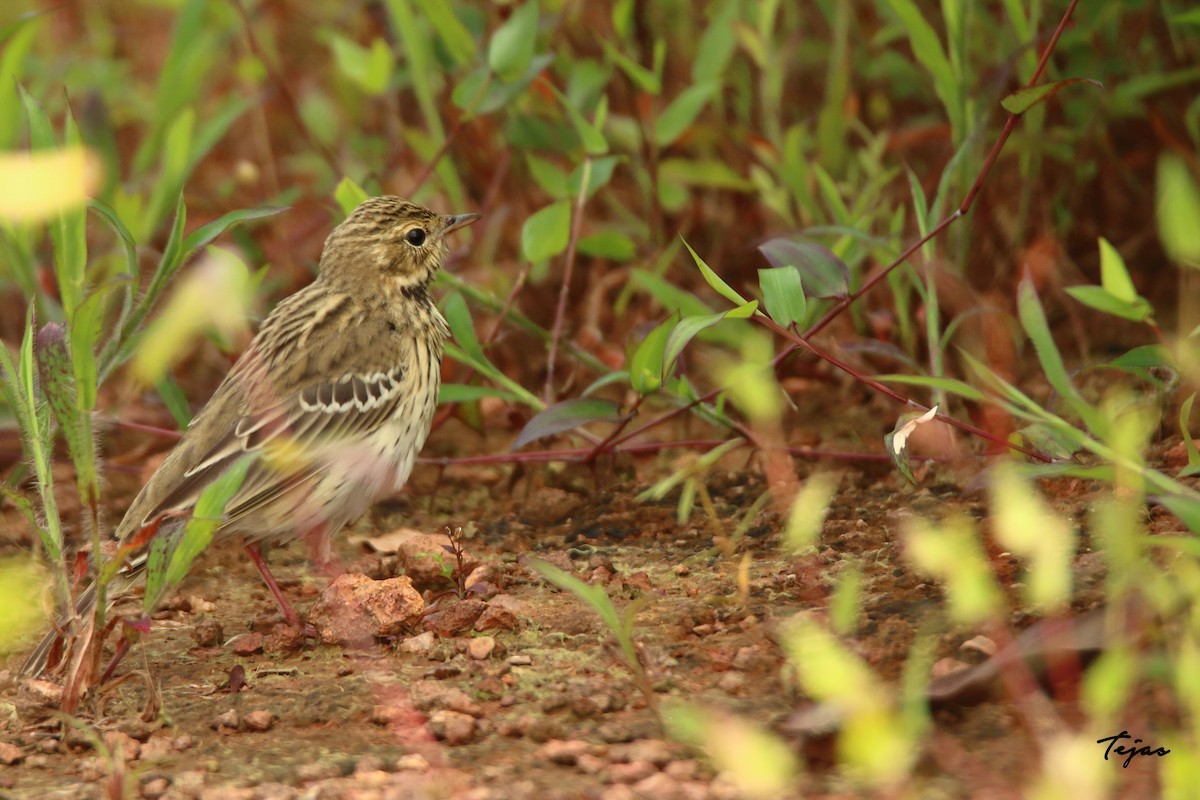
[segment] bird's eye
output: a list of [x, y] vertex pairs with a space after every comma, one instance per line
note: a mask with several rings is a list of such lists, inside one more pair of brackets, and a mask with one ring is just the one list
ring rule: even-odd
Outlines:
[[421, 228], [414, 228], [407, 233], [405, 238], [408, 243], [413, 246], [420, 246], [425, 242], [427, 233]]

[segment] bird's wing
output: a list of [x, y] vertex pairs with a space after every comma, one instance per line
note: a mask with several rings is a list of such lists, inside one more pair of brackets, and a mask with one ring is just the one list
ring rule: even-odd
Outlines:
[[261, 386], [253, 386], [248, 394], [261, 396], [244, 403], [242, 413], [227, 415], [221, 432], [207, 436], [210, 446], [191, 460], [193, 464], [182, 471], [174, 486], [145, 511], [141, 526], [164, 513], [190, 508], [206, 486], [245, 455], [253, 458], [241, 488], [225, 509], [230, 519], [242, 516], [282, 494], [318, 477], [330, 464], [317, 455], [321, 446], [358, 443], [375, 433], [414, 392], [403, 365], [369, 372], [350, 372], [331, 379], [316, 379], [286, 397], [264, 398]]

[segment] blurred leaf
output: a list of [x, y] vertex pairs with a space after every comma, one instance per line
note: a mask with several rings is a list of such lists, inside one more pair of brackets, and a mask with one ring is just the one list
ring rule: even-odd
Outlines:
[[886, 449], [893, 462], [900, 471], [912, 484], [917, 483], [909, 465], [908, 439], [918, 426], [932, 421], [939, 410], [936, 405], [924, 413], [916, 412], [902, 415], [898, 418], [893, 431], [885, 435], [884, 441]]
[[656, 96], [662, 92], [661, 75], [661, 57], [657, 54], [662, 52], [663, 40], [659, 39], [655, 42], [656, 69], [647, 69], [626, 55], [616, 46], [601, 37], [599, 41], [609, 59], [615, 63], [630, 79], [639, 88], [648, 94]]
[[667, 340], [662, 358], [662, 376], [664, 380], [672, 372], [676, 359], [691, 340], [700, 332], [727, 319], [747, 319], [758, 309], [758, 301], [751, 301], [736, 308], [710, 315], [684, 317], [673, 327]]
[[655, 140], [660, 147], [668, 147], [684, 134], [719, 88], [719, 83], [715, 80], [709, 80], [692, 85], [679, 94], [658, 116], [655, 122]]
[[979, 402], [985, 401], [985, 395], [977, 389], [957, 379], [927, 376], [894, 374], [875, 375], [873, 380], [927, 387], [942, 392], [949, 392], [965, 398]]
[[584, 170], [588, 172], [588, 184], [585, 198], [590, 198], [601, 188], [608, 184], [610, 180], [616, 165], [622, 161], [624, 157], [618, 156], [604, 156], [590, 159], [590, 166], [585, 170], [586, 164], [582, 164], [572, 172], [568, 178], [568, 186], [571, 196], [578, 196]]
[[1193, 405], [1197, 395], [1194, 391], [1181, 405], [1179, 420], [1180, 429], [1188, 460], [1188, 465], [1179, 477], [1195, 474], [1200, 470], [1200, 454], [1190, 430], [1190, 418]]
[[760, 245], [759, 249], [771, 265], [776, 268], [794, 267], [800, 275], [806, 296], [822, 298], [846, 297], [849, 293], [850, 271], [846, 264], [828, 249], [815, 243], [788, 238], [774, 238]]
[[758, 270], [760, 285], [768, 315], [779, 325], [786, 327], [803, 322], [808, 311], [800, 274], [796, 269], [789, 266]]
[[[26, 58], [40, 25], [41, 17], [48, 12], [30, 12], [19, 16], [4, 26], [2, 39], [3, 47], [0, 51], [0, 150], [15, 145], [20, 135], [20, 115], [18, 111], [21, 101], [21, 94], [18, 90]], [[0, 169], [0, 177], [5, 172]]]
[[96, 350], [100, 340], [109, 294], [115, 289], [124, 285], [127, 279], [114, 279], [95, 288], [72, 313], [69, 322], [70, 348], [79, 410], [90, 411], [95, 409], [98, 379], [97, 356]]
[[586, 153], [592, 156], [601, 156], [609, 151], [609, 143], [601, 131], [602, 124], [601, 119], [607, 115], [607, 95], [602, 96], [595, 113], [596, 123], [588, 121], [557, 88], [551, 87], [553, 92], [562, 104], [572, 125], [576, 130]]
[[738, 5], [737, 0], [724, 0], [712, 17], [697, 45], [691, 75], [693, 83], [702, 83], [706, 81], [723, 79], [726, 75], [727, 66], [737, 47], [737, 41], [734, 24], [737, 18]]
[[522, 227], [521, 244], [523, 257], [530, 262], [537, 263], [565, 252], [569, 239], [571, 216], [571, 206], [569, 201], [562, 200], [541, 209], [527, 219]]
[[35, 631], [45, 623], [42, 605], [43, 588], [52, 580], [34, 559], [20, 557], [0, 559], [0, 619], [4, 619], [4, 625], [0, 627], [0, 654], [9, 654], [23, 644], [23, 639]]
[[1164, 346], [1155, 344], [1136, 347], [1109, 362], [1112, 366], [1123, 367], [1173, 367], [1174, 363]]
[[156, 389], [180, 431], [184, 431], [189, 427], [192, 417], [186, 396], [170, 373], [165, 373], [157, 383]]
[[1200, 534], [1200, 501], [1193, 498], [1176, 495], [1164, 495], [1151, 498], [1165, 507], [1183, 522], [1186, 527], [1194, 534]]
[[937, 34], [923, 12], [913, 0], [886, 0], [887, 4], [898, 17], [908, 37], [914, 57], [926, 68], [933, 79], [935, 91], [949, 115], [952, 128], [956, 136], [962, 129], [961, 108], [957, 96], [960, 86], [955, 70]]
[[36, 151], [30, 154], [16, 153], [0, 153], [0, 216], [14, 221], [27, 223], [51, 219], [67, 209], [82, 207], [99, 185], [102, 175], [100, 162], [91, 152], [80, 146]]
[[684, 244], [696, 263], [708, 285], [723, 297], [738, 306], [745, 306], [748, 301], [735, 291], [707, 265], [704, 261], [684, 239]]
[[726, 162], [713, 159], [689, 159], [674, 158], [663, 160], [660, 165], [660, 176], [662, 180], [680, 184], [686, 186], [691, 186], [747, 192], [755, 190], [753, 183], [740, 175]]
[[633, 268], [630, 272], [630, 284], [645, 292], [662, 306], [667, 312], [679, 312], [681, 316], [695, 316], [713, 313], [713, 309], [693, 294], [673, 284], [657, 274], [638, 268]]
[[1103, 84], [1097, 80], [1086, 78], [1070, 78], [1018, 89], [1005, 97], [1001, 100], [1002, 107], [1011, 114], [1020, 115], [1037, 105], [1046, 101], [1068, 85], [1080, 83], [1088, 83], [1104, 89]]
[[390, 47], [383, 38], [375, 38], [369, 47], [364, 47], [337, 32], [330, 34], [330, 43], [338, 69], [365, 93], [374, 96], [379, 96], [386, 90], [391, 78], [393, 66], [393, 57]]
[[538, 0], [528, 0], [524, 4], [514, 10], [506, 22], [494, 32], [489, 43], [487, 59], [489, 67], [505, 82], [510, 82], [519, 78], [526, 70], [534, 54], [538, 23]]
[[799, 766], [790, 746], [776, 735], [754, 723], [731, 714], [708, 711], [690, 704], [674, 703], [662, 715], [663, 724], [672, 737], [701, 750], [712, 762], [715, 768], [736, 787], [737, 796], [754, 800], [758, 798], [771, 799], [789, 796], [795, 787]]
[[992, 471], [990, 480], [994, 534], [1001, 545], [1029, 562], [1028, 578], [1023, 583], [1028, 603], [1040, 613], [1049, 615], [1064, 611], [1070, 599], [1073, 561], [1076, 544], [1076, 535], [1073, 527], [1046, 504], [1017, 472], [1013, 463], [999, 462]]
[[436, 30], [452, 60], [460, 67], [466, 66], [474, 61], [476, 46], [473, 37], [454, 14], [453, 5], [442, 0], [413, 0]]
[[516, 400], [536, 410], [545, 408], [546, 404], [515, 381], [504, 374], [489, 361], [478, 359], [468, 354], [452, 342], [446, 342], [445, 355], [450, 358], [472, 368], [491, 381], [498, 384], [511, 394]]
[[525, 158], [531, 175], [537, 184], [549, 195], [556, 200], [567, 198], [571, 196], [567, 175], [553, 163], [526, 151]]
[[631, 260], [636, 253], [636, 247], [633, 241], [629, 236], [614, 230], [603, 230], [580, 238], [578, 245], [579, 252], [589, 256], [623, 262]]
[[804, 483], [792, 504], [783, 533], [783, 545], [790, 553], [799, 553], [815, 545], [819, 540], [830, 503], [836, 495], [839, 480], [829, 473], [819, 472], [811, 475]]
[[162, 311], [149, 326], [138, 350], [133, 366], [134, 375], [145, 384], [155, 385], [173, 362], [182, 356], [195, 337], [214, 329], [229, 339], [246, 327], [250, 288], [250, 276], [246, 265], [232, 252], [213, 247], [204, 258], [178, 283]]
[[635, 349], [629, 363], [630, 382], [633, 389], [642, 395], [647, 395], [659, 389], [662, 384], [664, 354], [669, 335], [674, 327], [674, 320], [668, 320], [653, 329]]
[[921, 518], [911, 518], [907, 524], [905, 555], [918, 569], [945, 584], [950, 617], [957, 623], [972, 626], [1004, 613], [1004, 597], [997, 585], [985, 553], [969, 520], [959, 515], [952, 515], [936, 526]]
[[622, 419], [620, 405], [612, 400], [586, 397], [578, 397], [556, 403], [539, 412], [527, 423], [518, 436], [512, 447], [514, 451], [533, 441], [577, 428], [588, 423], [600, 421], [617, 422]]
[[1159, 159], [1156, 182], [1156, 214], [1160, 237], [1164, 249], [1172, 260], [1200, 269], [1200, 187], [1183, 159], [1173, 154], [1165, 154]]
[[1110, 294], [1121, 301], [1132, 302], [1139, 298], [1123, 259], [1113, 246], [1102, 236], [1099, 240], [1101, 267], [1101, 285]]
[[347, 216], [370, 196], [350, 177], [346, 176], [341, 179], [334, 192], [334, 197], [344, 215]]

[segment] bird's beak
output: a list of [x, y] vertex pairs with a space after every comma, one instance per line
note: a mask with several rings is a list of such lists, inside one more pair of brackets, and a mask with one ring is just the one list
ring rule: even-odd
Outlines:
[[443, 234], [465, 227], [480, 219], [482, 215], [478, 213], [469, 213], [465, 214], [452, 215], [445, 217], [446, 225], [443, 230]]

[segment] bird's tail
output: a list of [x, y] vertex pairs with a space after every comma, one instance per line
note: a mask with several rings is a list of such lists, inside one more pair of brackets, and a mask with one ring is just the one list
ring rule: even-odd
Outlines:
[[93, 581], [76, 599], [73, 616], [61, 615], [54, 626], [42, 639], [34, 650], [28, 655], [20, 668], [18, 675], [26, 677], [38, 677], [45, 672], [58, 644], [66, 641], [65, 632], [69, 626], [76, 624], [87, 624], [94, 612], [96, 601], [96, 585]]
[[[23, 677], [37, 677], [45, 673], [59, 643], [76, 647], [80, 643], [76, 637], [66, 634], [72, 626], [77, 626], [77, 633], [83, 634], [92, 633], [91, 626], [97, 600], [97, 584], [94, 580], [76, 597], [73, 614], [61, 614], [53, 627], [26, 658], [17, 674]], [[143, 577], [147, 561], [146, 553], [139, 553], [126, 564], [106, 585], [106, 611], [111, 610], [117, 600], [128, 594], [132, 586]], [[69, 653], [64, 653], [54, 664], [60, 663]]]

